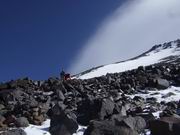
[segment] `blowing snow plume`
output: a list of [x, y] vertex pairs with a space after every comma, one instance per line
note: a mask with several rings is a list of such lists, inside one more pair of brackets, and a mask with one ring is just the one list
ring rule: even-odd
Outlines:
[[153, 45], [157, 44], [176, 39], [180, 37], [180, 30], [179, 26], [180, 22], [180, 0], [135, 0], [127, 3], [120, 7], [111, 15], [104, 20], [101, 24], [99, 28], [89, 39], [71, 65], [70, 70], [73, 73], [77, 73], [92, 67], [104, 64], [120, 61], [134, 56], [148, 49]]

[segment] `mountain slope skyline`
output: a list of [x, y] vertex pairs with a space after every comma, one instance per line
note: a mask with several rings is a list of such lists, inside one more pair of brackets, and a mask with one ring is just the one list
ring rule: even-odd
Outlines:
[[179, 9], [180, 1], [178, 0], [132, 0], [122, 5], [106, 18], [102, 22], [93, 34], [89, 38], [80, 52], [77, 57], [75, 57], [71, 64], [69, 71], [73, 73], [78, 73], [82, 71], [82, 70], [86, 70], [91, 68], [97, 65], [102, 65], [131, 58], [147, 50], [153, 45], [170, 41], [180, 38], [180, 31], [179, 27], [180, 21], [180, 7]]
[[180, 56], [180, 41], [178, 38], [177, 40], [153, 46], [152, 48], [147, 51], [146, 51], [140, 55], [137, 56], [130, 59], [119, 62], [113, 63], [111, 64], [98, 66], [83, 72], [75, 76], [80, 79], [87, 79], [97, 77], [104, 75], [105, 75], [108, 73], [113, 73], [126, 72], [124, 71], [135, 69], [139, 67], [140, 66], [145, 66], [152, 65], [158, 63], [164, 62], [165, 63], [171, 63], [175, 61], [179, 60]]

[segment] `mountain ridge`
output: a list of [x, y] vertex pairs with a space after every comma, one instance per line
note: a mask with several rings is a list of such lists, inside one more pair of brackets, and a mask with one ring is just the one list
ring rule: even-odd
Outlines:
[[[108, 73], [117, 73], [115, 72], [107, 71], [98, 75], [97, 70], [100, 70], [107, 67], [112, 65], [117, 66], [119, 64], [123, 65], [122, 64], [124, 63], [125, 65], [126, 63], [134, 61], [141, 58], [146, 58], [150, 55], [159, 54], [157, 53], [165, 52], [167, 53], [162, 55], [164, 55], [164, 56], [159, 58], [157, 61], [148, 63], [148, 62], [146, 59], [147, 63], [146, 64], [142, 63], [133, 68], [129, 68], [128, 70], [129, 70], [134, 69], [139, 67], [137, 66], [145, 66], [152, 65], [152, 64], [164, 62], [164, 63], [168, 62], [172, 62], [178, 60], [179, 62], [180, 48], [180, 39], [177, 39], [177, 40], [164, 43], [165, 44], [161, 44], [155, 45], [147, 51], [133, 58], [131, 58], [127, 60], [122, 61], [113, 63], [112, 64], [104, 65], [99, 66], [91, 68], [92, 69], [87, 70], [76, 75], [73, 77], [80, 79], [87, 79], [100, 76], [102, 75], [106, 75]], [[117, 72], [122, 72], [127, 71], [127, 70], [117, 70]], [[167, 51], [165, 50], [169, 50], [169, 52], [166, 52]], [[171, 53], [171, 55], [167, 54], [170, 53]], [[89, 74], [94, 74], [95, 75], [91, 75]]]

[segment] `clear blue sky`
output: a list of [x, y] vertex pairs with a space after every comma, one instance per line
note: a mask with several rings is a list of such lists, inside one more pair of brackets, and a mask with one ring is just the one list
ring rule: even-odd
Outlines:
[[46, 79], [51, 76], [58, 76], [59, 73], [62, 67], [66, 70], [72, 61], [73, 58], [77, 56], [79, 50], [83, 47], [83, 43], [87, 41], [87, 40], [97, 28], [104, 18], [110, 14], [123, 3], [123, 0], [1, 0], [0, 3], [0, 81], [4, 81], [28, 76], [32, 79]]

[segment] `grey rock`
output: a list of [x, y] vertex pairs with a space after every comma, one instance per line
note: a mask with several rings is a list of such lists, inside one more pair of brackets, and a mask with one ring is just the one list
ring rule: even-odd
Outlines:
[[22, 117], [18, 118], [17, 118], [15, 122], [15, 125], [18, 127], [28, 127], [29, 125], [29, 121], [26, 119], [28, 118]]
[[57, 97], [59, 101], [64, 101], [65, 99], [64, 95], [63, 95], [62, 91], [57, 89], [56, 92]]
[[162, 117], [162, 118], [150, 122], [150, 128], [152, 135], [161, 135], [159, 134], [166, 135], [179, 135], [180, 131], [180, 120], [179, 118], [171, 117]]
[[142, 117], [138, 116], [134, 117], [129, 117], [121, 119], [115, 119], [117, 125], [121, 126], [125, 126], [131, 128], [131, 129], [136, 131], [140, 133], [142, 131], [146, 128], [146, 122]]
[[165, 89], [169, 87], [170, 85], [169, 81], [168, 81], [165, 79], [158, 78], [156, 81], [156, 87], [159, 89]]
[[1, 135], [27, 135], [24, 130], [20, 129], [12, 129], [14, 130], [10, 130], [2, 133]]
[[113, 125], [113, 123], [108, 121], [92, 121], [85, 132], [84, 135], [138, 135], [138, 133], [137, 132], [132, 130], [132, 129], [122, 126], [121, 127]]
[[58, 104], [56, 105], [51, 109], [52, 111], [51, 117], [51, 121], [49, 130], [52, 135], [71, 135], [77, 131], [78, 127], [78, 123], [77, 123], [75, 114], [71, 112], [65, 110], [65, 108], [62, 104]]

